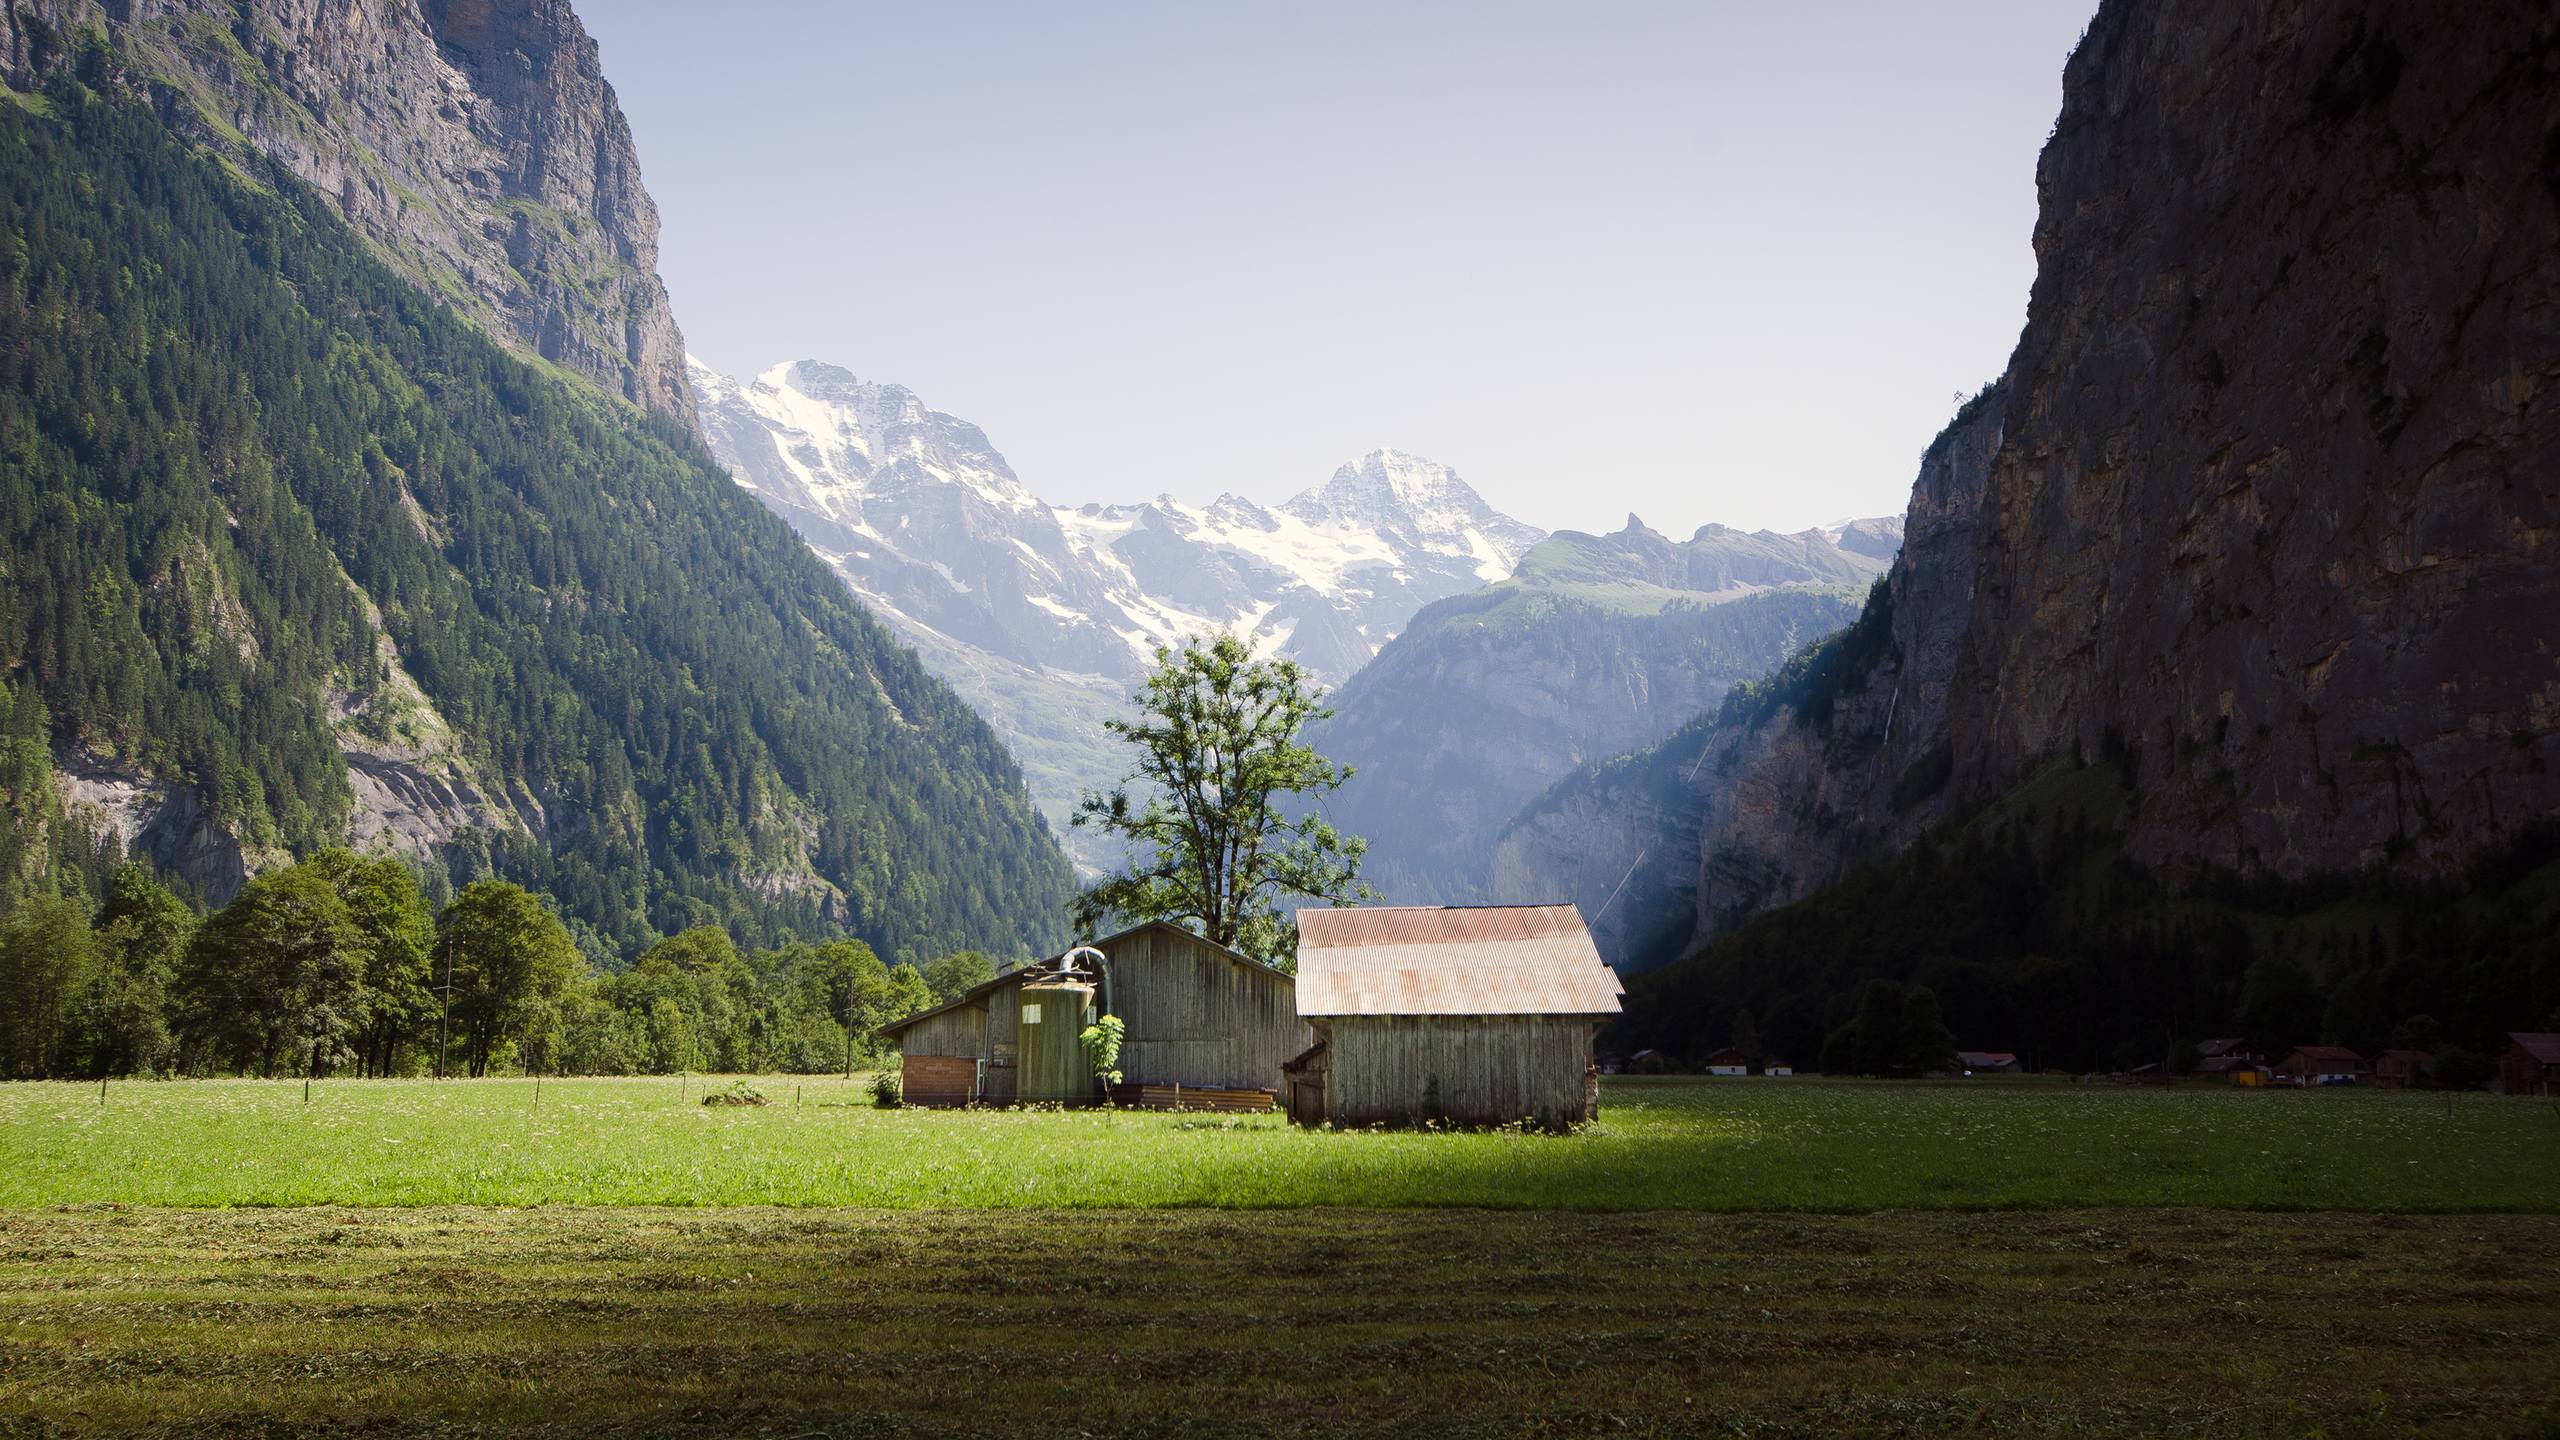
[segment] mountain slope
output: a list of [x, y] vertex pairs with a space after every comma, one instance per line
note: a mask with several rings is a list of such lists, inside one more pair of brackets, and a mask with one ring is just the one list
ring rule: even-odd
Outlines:
[[1249, 635], [1261, 651], [1300, 660], [1321, 684], [1340, 685], [1426, 604], [1502, 578], [1541, 533], [1497, 513], [1447, 468], [1393, 451], [1376, 451], [1277, 508], [1226, 495], [1203, 507], [1164, 497], [1139, 505], [1060, 507], [1039, 500], [974, 425], [930, 408], [904, 387], [861, 380], [841, 368], [802, 360], [738, 383], [696, 362], [690, 370], [709, 444], [741, 484], [783, 517], [944, 677], [987, 714], [1023, 758], [1043, 808], [1062, 822], [1079, 791], [1116, 782], [1126, 764], [1099, 722], [1120, 710], [1151, 662], [1153, 647], [1225, 628]]
[[1672, 542], [1630, 518], [1627, 528], [1606, 537], [1560, 532], [1528, 552], [1511, 579], [1426, 609], [1335, 697], [1336, 717], [1318, 728], [1313, 743], [1357, 773], [1327, 804], [1330, 819], [1372, 843], [1366, 873], [1397, 903], [1553, 900], [1567, 893], [1543, 870], [1516, 871], [1494, 884], [1491, 846], [1512, 811], [1577, 766], [1649, 745], [1718, 701], [1730, 686], [1765, 674], [1802, 646], [1854, 619], [1858, 596], [1889, 558], [1894, 522], [1859, 522], [1861, 541], [1887, 543], [1886, 558], [1841, 547], [1833, 532], [1746, 533], [1710, 524], [1686, 542]]
[[164, 118], [241, 163], [262, 156], [306, 182], [365, 237], [376, 256], [516, 349], [653, 411], [689, 419], [692, 404], [681, 373], [682, 342], [656, 269], [657, 210], [641, 182], [633, 140], [589, 38], [566, 0], [382, 0], [375, 4], [318, 6], [307, 0], [156, 0], [145, 7], [111, 0], [9, 0], [0, 19], [0, 78], [25, 91], [66, 67], [149, 95]]
[[[2560, 447], [2560, 327], [2560, 187], [2551, 183], [2550, 116], [2560, 112], [2560, 30], [2539, 7], [2493, 5], [2441, 12], [2355, 0], [2107, 1], [2067, 70], [2063, 112], [2039, 166], [2038, 281], [2010, 370], [1931, 450], [1904, 555], [1862, 627], [1874, 637], [1798, 695], [1726, 737], [1702, 831], [1697, 924], [1710, 937], [1852, 874], [1997, 914], [2034, 889], [1945, 890], [1944, 845], [1991, 846], [2007, 876], [2045, 876], [2076, 910], [1947, 939], [1980, 966], [2052, 961], [2055, 942], [2162, 968], [2155, 984], [2092, 983], [2107, 1007], [2070, 1006], [2075, 1022], [2106, 1029], [2229, 1024], [2241, 969], [2299, 964], [2328, 992], [2455, 1008], [2475, 1038], [2555, 1002], [2531, 884], [2513, 884], [2560, 807], [2560, 494], [2547, 480]], [[1737, 994], [1748, 966], [1778, 966], [1772, 928], [1752, 924], [1663, 980], [1659, 998]], [[2238, 927], [2219, 969], [2180, 953], [2151, 897], [2244, 894], [2261, 908], [2184, 917]], [[1928, 944], [1828, 937], [1825, 952], [1903, 974], [1933, 961]], [[2526, 909], [2462, 915], [2430, 964], [2428, 928], [2449, 923], [2443, 886], [2517, 897]], [[2366, 897], [2348, 936], [2276, 924], [2345, 897]], [[1827, 1005], [1857, 977], [1793, 971]], [[1769, 918], [1801, 944], [1820, 899]]]
[[324, 200], [279, 165], [188, 148], [143, 108], [65, 79], [0, 110], [8, 246], [0, 255], [0, 439], [10, 457], [1, 498], [0, 666], [23, 739], [37, 697], [56, 769], [42, 795], [12, 796], [16, 856], [41, 855], [65, 826], [140, 844], [218, 898], [256, 864], [333, 839], [390, 842], [467, 874], [489, 866], [550, 890], [581, 923], [622, 946], [708, 919], [755, 938], [842, 928], [913, 956], [966, 944], [1045, 945], [1068, 892], [1068, 874], [995, 736], [861, 610], [786, 528], [737, 490], [675, 419], [650, 420], [517, 359], [384, 265]]

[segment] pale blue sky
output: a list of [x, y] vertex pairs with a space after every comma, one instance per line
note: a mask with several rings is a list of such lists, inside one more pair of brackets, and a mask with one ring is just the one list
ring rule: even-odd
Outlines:
[[823, 4], [808, 0], [580, 0], [634, 130], [663, 225], [661, 265], [693, 351], [732, 374], [809, 356], [913, 387], [930, 404], [981, 424], [1034, 490], [1060, 502], [1236, 492], [1276, 501], [1382, 444], [1449, 462], [1505, 511], [1546, 527], [1615, 528], [1629, 510], [1676, 534], [1707, 521], [1787, 528], [1903, 508], [1917, 455], [1953, 403], [2006, 363], [2033, 275], [2034, 165], [2092, 0], [1844, 0], [1831, 4]]

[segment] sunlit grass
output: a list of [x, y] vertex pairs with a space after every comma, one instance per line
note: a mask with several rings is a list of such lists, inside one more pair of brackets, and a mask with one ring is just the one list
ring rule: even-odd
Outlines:
[[1571, 1209], [1859, 1210], [2163, 1206], [2390, 1211], [2556, 1211], [2560, 1118], [2547, 1104], [2480, 1095], [2165, 1091], [2006, 1083], [1896, 1085], [1808, 1081], [1611, 1081], [1600, 1122], [1575, 1135], [1304, 1131], [1277, 1118], [1117, 1112], [874, 1110], [862, 1077], [757, 1081], [773, 1105], [706, 1109], [699, 1078], [532, 1081], [321, 1082], [306, 1106], [300, 1082], [188, 1082], [95, 1086], [0, 1085], [0, 1207], [99, 1202], [179, 1206], [604, 1204], [1087, 1208], [1359, 1206]]

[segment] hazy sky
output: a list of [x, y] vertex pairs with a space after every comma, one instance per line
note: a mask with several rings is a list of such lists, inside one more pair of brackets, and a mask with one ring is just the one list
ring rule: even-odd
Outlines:
[[809, 356], [912, 387], [931, 405], [979, 423], [1034, 490], [1058, 502], [1237, 492], [1271, 502], [1322, 480], [1344, 459], [1387, 445], [1446, 461], [1505, 511], [1549, 528], [1614, 529], [1630, 510], [1674, 534], [1708, 521], [1784, 528], [1903, 509], [1918, 454], [1954, 403], [2004, 366], [2033, 276], [2034, 160], [2058, 108], [2060, 71], [2092, 0], [1683, 4], [859, 4], [793, 0], [581, 0], [663, 214], [662, 269], [693, 352], [732, 374]]

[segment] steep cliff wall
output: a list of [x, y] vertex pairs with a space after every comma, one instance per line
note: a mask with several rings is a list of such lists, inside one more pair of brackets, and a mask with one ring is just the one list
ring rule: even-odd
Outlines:
[[2055, 753], [2125, 751], [2138, 777], [2127, 839], [2141, 861], [2290, 876], [2381, 865], [2440, 876], [2560, 808], [2560, 262], [2560, 14], [2536, 3], [2407, 6], [2369, 0], [2110, 3], [2069, 66], [2062, 119], [2040, 165], [2039, 280], [2010, 376], [2012, 417], [1983, 504], [1973, 612], [1949, 691], [1958, 787], [1996, 793]]
[[2358, 0], [2109, 0], [2068, 68], [2062, 115], [2039, 167], [2038, 276], [2023, 337], [2005, 379], [1934, 446], [1915, 493], [1905, 550], [1866, 629], [1882, 643], [1710, 749], [1696, 909], [1704, 933], [1823, 887], [1859, 858], [1898, 849], [1936, 822], [2010, 791], [2052, 758], [2117, 759], [2133, 780], [2122, 820], [2129, 855], [2171, 878], [2212, 868], [2284, 878], [2381, 868], [2416, 877], [2449, 875], [2560, 807], [2560, 406], [2560, 18], [2522, 3], [2440, 10]]
[[692, 423], [681, 338], [656, 269], [657, 210], [641, 183], [631, 133], [601, 70], [596, 47], [564, 0], [7, 0], [0, 32], [0, 75], [23, 90], [103, 36], [113, 70], [158, 97], [165, 117], [235, 150], [264, 152], [319, 190], [406, 276], [449, 300], [505, 343], [592, 379], [612, 394]]

